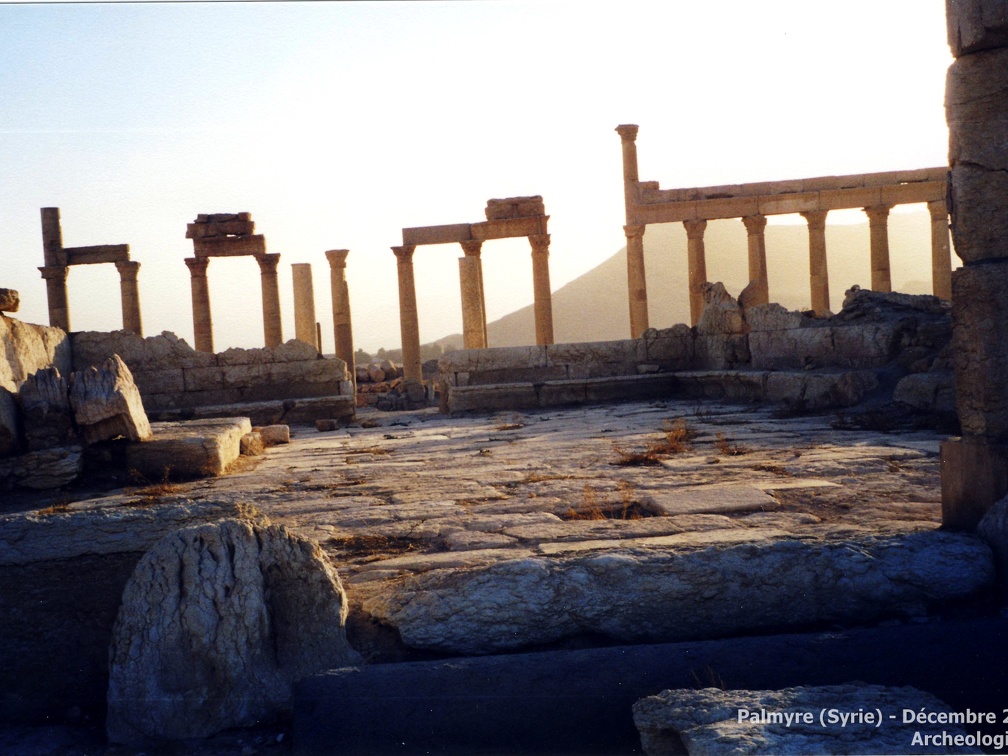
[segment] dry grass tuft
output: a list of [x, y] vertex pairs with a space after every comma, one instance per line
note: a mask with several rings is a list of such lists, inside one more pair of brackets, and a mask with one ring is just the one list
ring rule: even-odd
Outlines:
[[735, 444], [722, 432], [717, 432], [715, 445], [720, 452], [727, 456], [738, 456], [750, 453], [752, 449], [742, 444]]
[[794, 477], [792, 473], [785, 468], [779, 465], [767, 463], [768, 464], [759, 464], [752, 466], [752, 470], [759, 471], [768, 472], [781, 477]]
[[662, 428], [663, 438], [648, 443], [644, 451], [634, 451], [628, 452], [614, 444], [614, 448], [619, 458], [614, 464], [621, 466], [634, 466], [657, 465], [663, 458], [692, 450], [692, 440], [696, 437], [697, 433], [689, 427], [684, 419], [680, 418], [673, 421], [665, 421]]
[[649, 513], [636, 501], [632, 484], [627, 481], [619, 481], [616, 486], [619, 497], [619, 502], [602, 501], [597, 491], [590, 485], [586, 484], [583, 490], [583, 501], [578, 507], [569, 507], [562, 517], [567, 520], [637, 520]]

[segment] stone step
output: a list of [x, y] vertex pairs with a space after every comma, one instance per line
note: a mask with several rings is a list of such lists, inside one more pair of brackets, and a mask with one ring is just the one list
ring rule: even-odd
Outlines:
[[1008, 659], [1002, 651], [1008, 620], [1001, 618], [951, 622], [930, 622], [825, 633], [775, 635], [686, 643], [615, 647], [376, 665], [336, 670], [302, 680], [294, 687], [292, 740], [295, 753], [580, 753], [640, 753], [640, 740], [631, 715], [634, 702], [669, 688], [779, 689], [799, 685], [839, 685], [853, 681], [890, 686], [911, 686], [933, 694], [958, 712], [967, 709], [1001, 712], [1008, 693]]

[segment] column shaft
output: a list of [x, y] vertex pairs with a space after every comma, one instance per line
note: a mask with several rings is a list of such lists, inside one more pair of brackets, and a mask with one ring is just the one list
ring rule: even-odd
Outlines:
[[338, 358], [346, 362], [352, 381], [356, 382], [355, 373], [355, 364], [349, 293], [346, 275], [346, 260], [349, 250], [330, 250], [325, 253], [330, 265], [330, 276], [335, 346], [335, 353]]
[[277, 270], [280, 254], [268, 254], [256, 255], [256, 259], [260, 266], [261, 274], [264, 338], [266, 347], [274, 347], [283, 343], [278, 280]]
[[707, 282], [705, 255], [704, 234], [707, 224], [707, 220], [686, 220], [684, 224], [688, 239], [688, 285], [691, 325], [696, 325], [702, 313], [704, 305], [703, 296], [703, 284]]
[[400, 313], [401, 337], [404, 376], [405, 380], [422, 381], [419, 328], [414, 274], [412, 257], [416, 246], [392, 247], [397, 259]]
[[46, 283], [49, 318], [49, 325], [70, 332], [70, 321], [68, 295], [66, 282], [69, 267], [61, 265], [55, 266], [44, 266], [39, 269]]
[[532, 256], [536, 341], [537, 345], [549, 345], [554, 343], [552, 303], [549, 268], [549, 250], [550, 236], [545, 234], [528, 237], [533, 251]]
[[748, 266], [750, 283], [756, 283], [753, 304], [769, 304], [768, 280], [766, 254], [765, 237], [766, 217], [760, 214], [742, 218], [748, 234]]
[[870, 229], [871, 289], [878, 292], [891, 292], [891, 278], [887, 224], [890, 208], [883, 205], [863, 208], [869, 219]]
[[214, 353], [211, 310], [207, 274], [209, 258], [186, 258], [184, 261], [189, 269], [191, 277], [192, 306], [194, 326], [194, 344], [197, 351]]
[[823, 316], [830, 310], [828, 271], [825, 232], [825, 223], [828, 210], [819, 210], [800, 213], [806, 220], [808, 225], [809, 241], [809, 261], [811, 306], [816, 315]]
[[63, 247], [60, 217], [60, 208], [50, 207], [41, 209], [41, 218], [44, 256], [44, 263], [46, 267], [66, 265], [66, 258], [62, 251]]
[[121, 261], [114, 263], [120, 275], [120, 280], [123, 328], [139, 336], [143, 335], [141, 312], [138, 287], [138, 274], [140, 263], [135, 261]]
[[463, 256], [458, 259], [459, 269], [463, 326], [463, 337], [465, 349], [475, 349], [484, 348], [488, 345], [485, 340], [485, 325], [483, 314], [482, 282], [480, 276], [480, 258], [475, 256]]
[[648, 318], [647, 291], [643, 245], [644, 225], [625, 225], [624, 229], [627, 241], [627, 272], [631, 338], [638, 338], [648, 327], [649, 322]]
[[316, 316], [311, 265], [307, 263], [292, 264], [292, 277], [295, 317], [295, 338], [299, 340], [317, 347], [321, 352], [321, 346], [318, 342], [316, 323]]
[[948, 214], [946, 203], [942, 201], [927, 202], [931, 218], [932, 281], [933, 285], [933, 295], [946, 300], [951, 300], [951, 251]]

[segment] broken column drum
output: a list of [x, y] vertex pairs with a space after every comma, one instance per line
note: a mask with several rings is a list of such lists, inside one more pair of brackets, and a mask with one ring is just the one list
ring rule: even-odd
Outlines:
[[941, 167], [916, 170], [681, 189], [661, 189], [657, 181], [639, 181], [636, 146], [638, 125], [626, 124], [616, 127], [621, 139], [626, 222], [628, 292], [631, 338], [638, 338], [648, 326], [646, 277], [644, 267], [643, 238], [648, 223], [684, 223], [687, 229], [689, 257], [689, 290], [692, 325], [696, 325], [700, 315], [701, 291], [706, 276], [703, 247], [703, 231], [707, 220], [742, 218], [748, 234], [750, 292], [755, 304], [771, 301], [766, 270], [765, 226], [769, 215], [802, 214], [809, 226], [810, 298], [812, 307], [819, 316], [828, 312], [829, 300], [825, 236], [825, 217], [833, 209], [862, 209], [869, 217], [871, 232], [871, 278], [873, 291], [891, 291], [887, 222], [889, 209], [899, 204], [928, 203], [932, 221], [932, 274], [934, 295], [947, 299], [951, 296], [948, 281], [951, 265], [945, 194], [947, 168]]
[[143, 336], [138, 283], [138, 274], [140, 263], [129, 259], [129, 245], [125, 244], [76, 247], [63, 247], [59, 207], [41, 208], [44, 265], [38, 269], [46, 283], [50, 325], [68, 331], [72, 330], [67, 289], [67, 278], [70, 265], [114, 263], [120, 275], [123, 329]]
[[265, 347], [272, 347], [283, 343], [277, 270], [280, 254], [267, 254], [264, 235], [254, 233], [254, 225], [249, 212], [231, 214], [200, 214], [193, 223], [188, 224], [186, 237], [193, 241], [195, 257], [184, 260], [191, 272], [195, 344], [198, 351], [213, 352], [212, 320], [208, 284], [206, 276], [209, 258], [217, 257], [253, 256], [260, 266]]

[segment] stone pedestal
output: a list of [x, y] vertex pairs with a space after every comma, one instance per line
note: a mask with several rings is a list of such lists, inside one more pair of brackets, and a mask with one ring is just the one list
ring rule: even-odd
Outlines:
[[138, 274], [140, 263], [135, 261], [121, 261], [114, 263], [120, 275], [120, 282], [122, 305], [123, 328], [139, 336], [143, 335], [138, 286]]
[[811, 308], [817, 315], [822, 316], [830, 310], [828, 270], [825, 234], [825, 222], [828, 211], [811, 211], [801, 213], [808, 223], [809, 243], [810, 285]]
[[321, 353], [321, 344], [317, 341], [316, 316], [311, 265], [307, 263], [292, 264], [292, 273], [295, 319], [295, 338], [316, 347]]
[[691, 325], [696, 325], [703, 310], [703, 285], [707, 280], [705, 257], [704, 232], [707, 226], [707, 220], [686, 220], [684, 224], [688, 240], [687, 248], [688, 264], [688, 286], [690, 309]]
[[933, 286], [933, 294], [941, 299], [950, 300], [952, 296], [951, 289], [951, 252], [947, 206], [944, 201], [928, 202], [927, 204], [931, 219], [932, 282]]
[[649, 326], [649, 319], [647, 301], [647, 291], [643, 245], [644, 225], [625, 225], [624, 229], [627, 242], [627, 267], [631, 338], [639, 338]]
[[422, 381], [422, 372], [420, 356], [420, 339], [413, 264], [414, 245], [391, 247], [397, 259], [401, 337], [404, 380]]
[[194, 327], [194, 347], [197, 351], [210, 353], [214, 352], [212, 320], [207, 276], [208, 258], [185, 258], [184, 262], [190, 270], [191, 280], [192, 306]]
[[346, 362], [352, 380], [356, 380], [349, 291], [346, 275], [346, 260], [350, 250], [327, 250], [325, 254], [330, 266], [330, 278], [336, 357]]
[[[272, 347], [277, 346], [283, 343], [277, 270], [280, 254], [268, 254], [256, 255], [256, 259], [260, 266], [261, 276], [263, 317], [265, 347]], [[308, 344], [314, 340], [310, 337]]]
[[940, 446], [941, 470], [942, 518], [943, 526], [951, 529], [973, 531], [989, 508], [1008, 493], [1008, 445], [992, 443], [981, 437], [948, 438]]
[[747, 230], [748, 240], [748, 265], [750, 282], [755, 284], [754, 299], [746, 305], [769, 304], [768, 278], [766, 256], [765, 237], [766, 217], [762, 215], [755, 215], [741, 218]]
[[871, 290], [879, 292], [891, 292], [891, 279], [888, 236], [887, 222], [890, 210], [889, 206], [877, 206], [863, 208], [869, 220], [870, 236]]
[[548, 260], [550, 235], [529, 236], [532, 252], [535, 326], [537, 346], [554, 344], [552, 302]]

